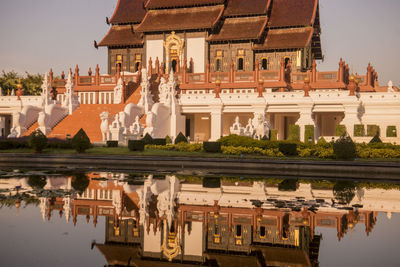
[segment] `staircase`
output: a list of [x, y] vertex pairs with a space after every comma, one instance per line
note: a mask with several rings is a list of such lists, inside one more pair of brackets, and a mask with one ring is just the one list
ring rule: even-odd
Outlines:
[[36, 122], [32, 124], [23, 135], [24, 136], [28, 136], [30, 135], [39, 127], [38, 122]]
[[91, 141], [92, 142], [98, 142], [102, 141], [102, 134], [100, 128], [101, 121], [100, 118], [100, 114], [104, 111], [108, 111], [111, 117], [119, 112], [123, 111], [126, 104], [81, 104], [80, 107], [75, 110], [72, 115], [67, 116], [66, 118], [56, 125], [48, 136], [48, 138], [56, 138], [65, 139], [68, 134], [71, 138], [82, 128], [86, 133]]

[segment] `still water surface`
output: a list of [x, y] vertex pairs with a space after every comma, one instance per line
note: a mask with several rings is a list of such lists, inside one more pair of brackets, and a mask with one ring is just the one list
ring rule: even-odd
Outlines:
[[105, 173], [63, 174], [12, 171], [0, 173], [0, 266], [200, 266], [387, 266], [399, 266], [400, 214], [400, 185], [351, 181], [290, 180], [269, 178], [253, 180], [230, 177], [202, 177], [177, 175]]

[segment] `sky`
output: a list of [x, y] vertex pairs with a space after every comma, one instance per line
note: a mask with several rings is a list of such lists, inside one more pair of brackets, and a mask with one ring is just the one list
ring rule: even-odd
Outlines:
[[[7, 71], [14, 70], [22, 74], [26, 71], [32, 73], [44, 73], [52, 67], [56, 76], [79, 63], [80, 73], [86, 73], [90, 65], [93, 70], [98, 63], [102, 73], [106, 73], [107, 61], [107, 48], [94, 49], [93, 40], [101, 41], [110, 27], [105, 23], [106, 16], [111, 17], [118, 0], [0, 0], [0, 71]], [[343, 58], [356, 73], [365, 74], [367, 65], [370, 61], [378, 73], [380, 85], [386, 85], [390, 79], [396, 85], [400, 85], [400, 71], [397, 63], [400, 62], [400, 24], [399, 20], [400, 0], [320, 0], [320, 10], [322, 34], [322, 45], [325, 58], [324, 62], [318, 62], [317, 70], [326, 71], [337, 70], [339, 59]]]

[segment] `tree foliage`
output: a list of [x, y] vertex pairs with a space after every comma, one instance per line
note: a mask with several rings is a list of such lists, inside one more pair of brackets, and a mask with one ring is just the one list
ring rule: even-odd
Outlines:
[[22, 90], [24, 95], [39, 95], [41, 92], [41, 87], [43, 80], [43, 76], [40, 74], [31, 74], [27, 72], [23, 75], [18, 74], [17, 72], [13, 71], [6, 72], [3, 70], [0, 76], [0, 86], [2, 89], [2, 94], [5, 95], [11, 94], [11, 90], [17, 90], [17, 85], [20, 79], [23, 86]]

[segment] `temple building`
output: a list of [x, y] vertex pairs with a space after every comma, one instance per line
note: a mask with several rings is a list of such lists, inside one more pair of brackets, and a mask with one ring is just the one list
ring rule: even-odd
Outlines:
[[223, 136], [235, 134], [258, 138], [267, 137], [279, 140], [289, 139], [291, 128], [297, 131], [301, 141], [311, 142], [323, 137], [327, 140], [334, 140], [346, 132], [357, 142], [369, 142], [378, 132], [383, 142], [400, 142], [398, 132], [400, 125], [400, 90], [390, 82], [384, 86], [379, 84], [377, 71], [369, 63], [364, 74], [352, 73], [347, 62], [338, 58], [338, 68], [331, 71], [318, 71], [318, 64], [324, 57], [321, 44], [320, 4], [317, 0], [186, 0], [119, 0], [112, 16], [105, 21], [110, 25], [108, 33], [98, 42], [94, 42], [95, 48], [108, 49], [108, 66], [90, 68], [86, 74], [82, 74], [78, 66], [56, 78], [52, 70], [44, 76], [42, 96], [22, 96], [21, 90], [9, 96], [0, 96], [0, 125], [2, 136], [15, 137], [26, 136], [38, 128], [49, 137], [64, 138], [75, 135], [82, 127], [93, 142], [116, 140], [122, 143], [150, 134], [154, 138], [176, 137], [181, 132], [193, 142], [214, 141]]

